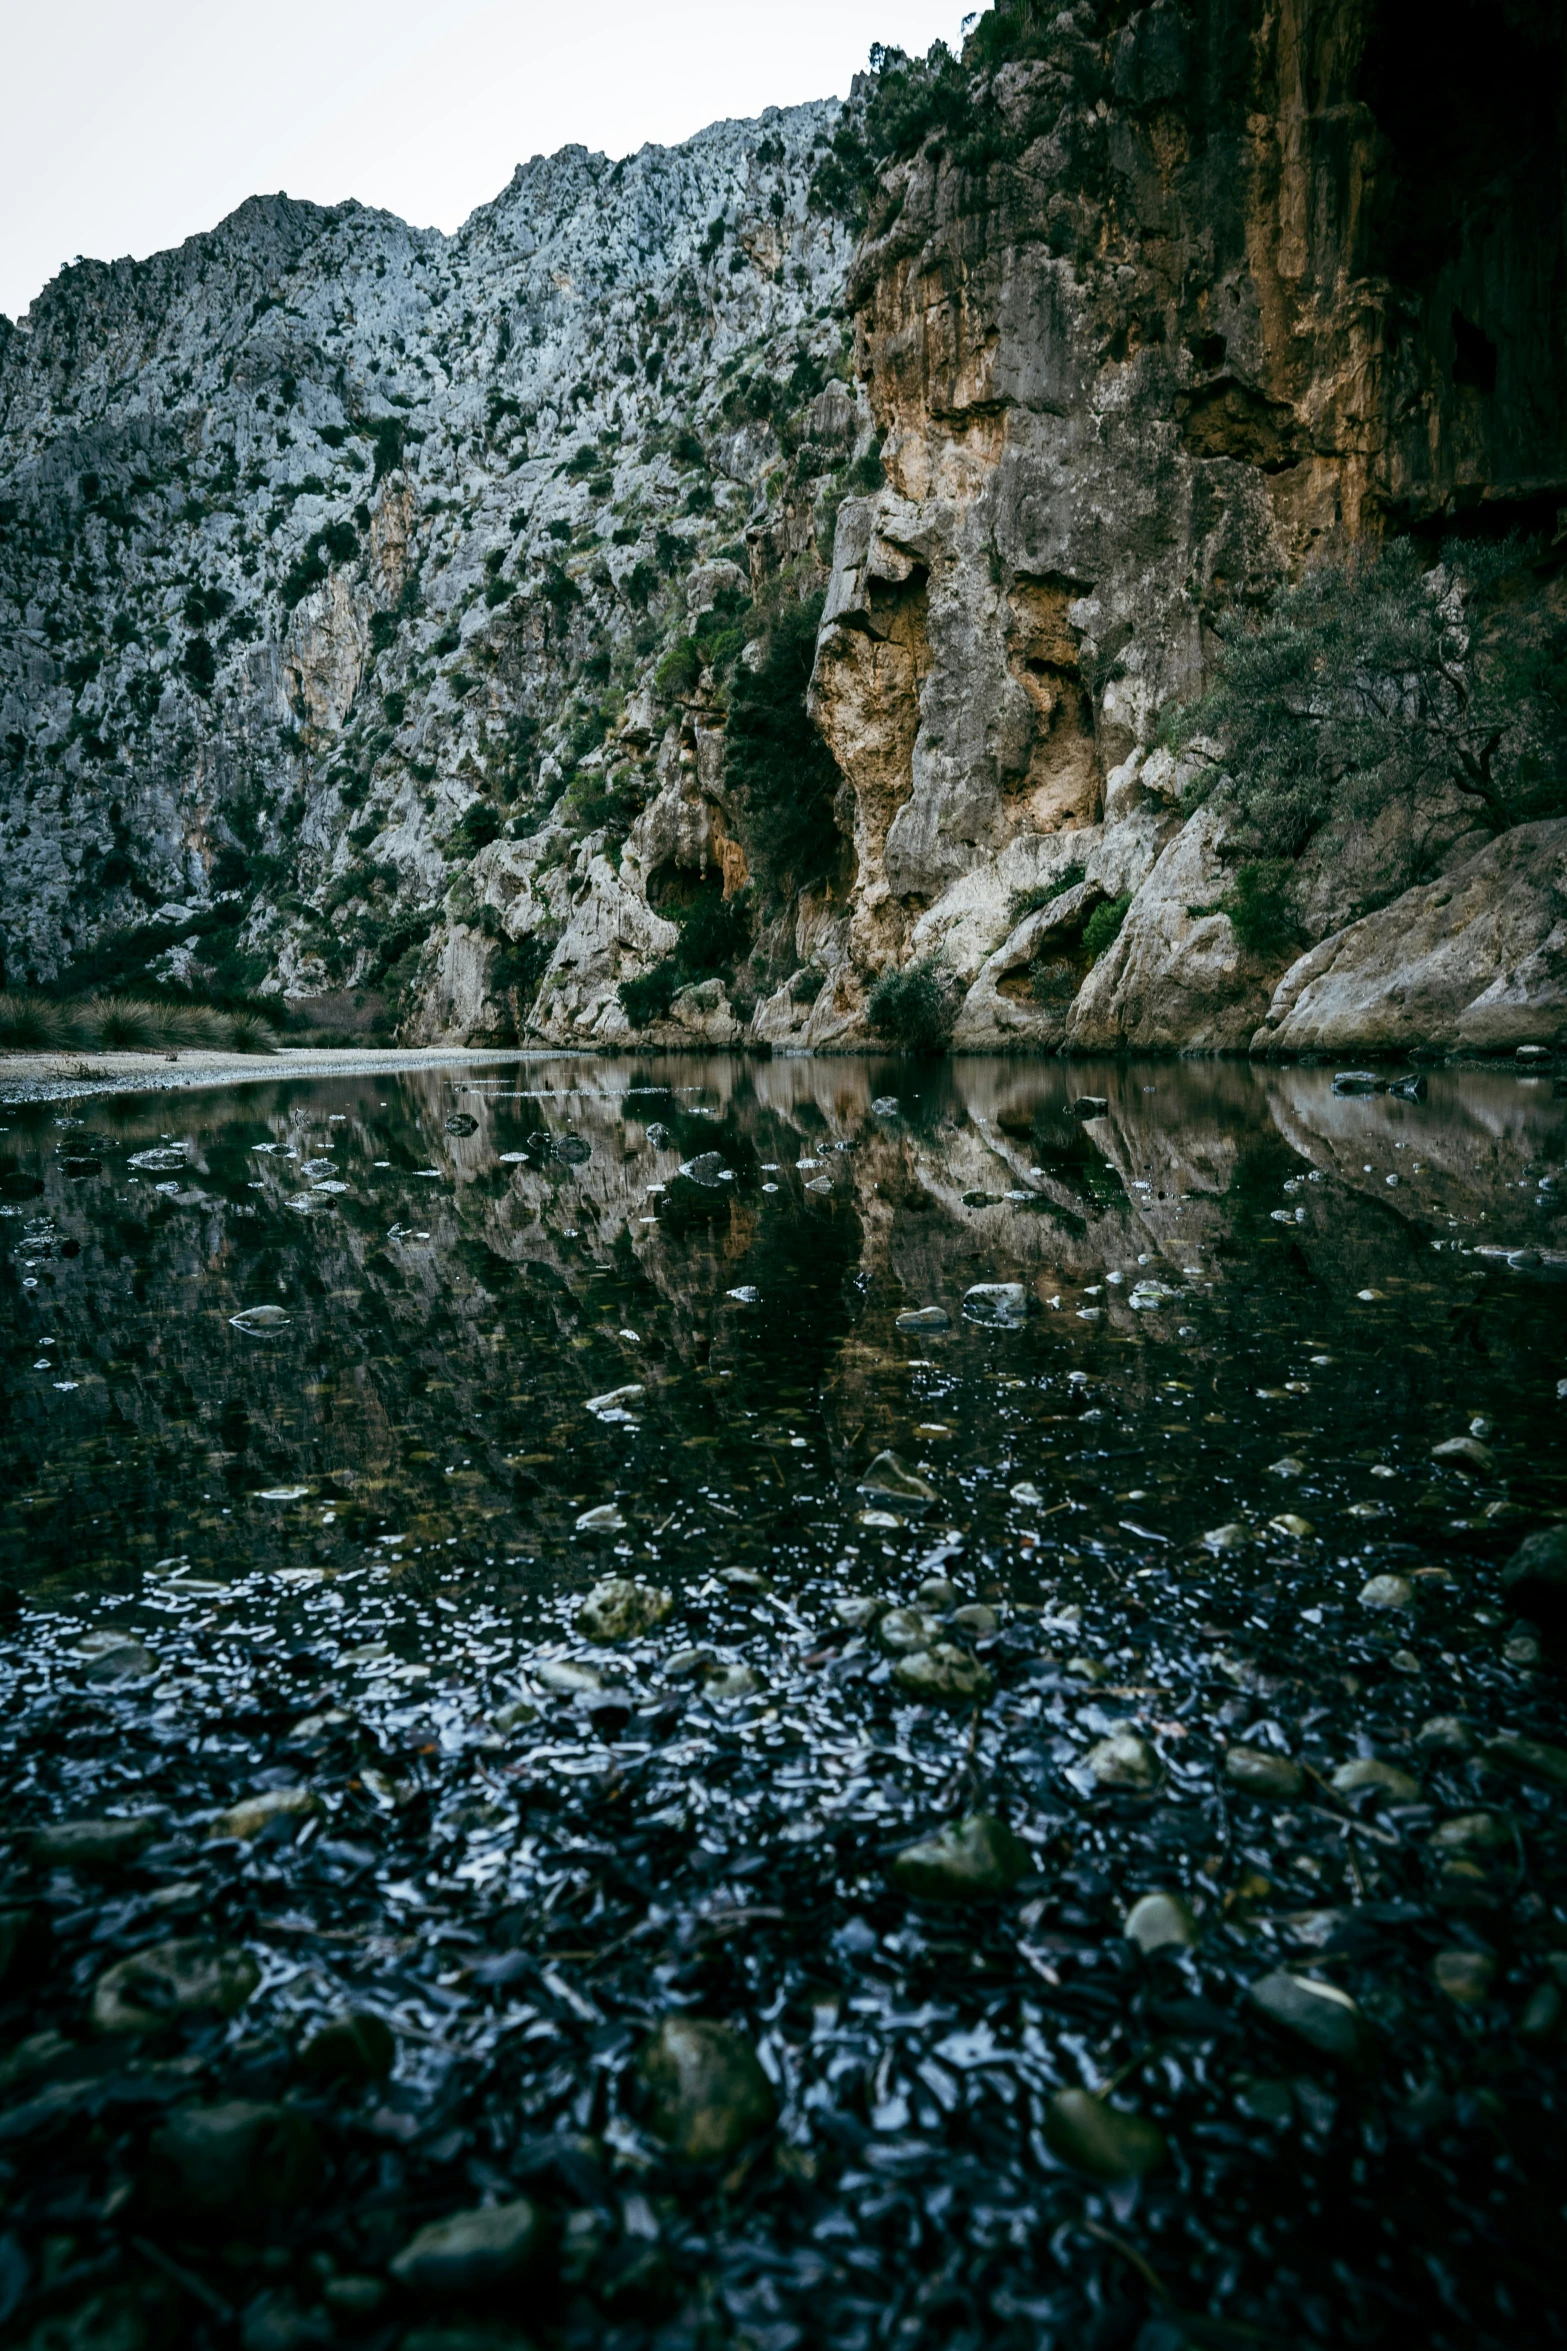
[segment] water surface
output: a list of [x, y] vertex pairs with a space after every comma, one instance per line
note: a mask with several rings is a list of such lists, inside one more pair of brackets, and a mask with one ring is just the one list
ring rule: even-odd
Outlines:
[[[1424, 1100], [1334, 1095], [1331, 1071], [1212, 1064], [748, 1060], [580, 1059], [7, 1109], [0, 1164], [7, 1325], [0, 1486], [9, 1794], [0, 1945], [0, 2301], [30, 2346], [97, 2339], [437, 2344], [391, 2262], [421, 2223], [479, 2203], [534, 2197], [551, 2234], [525, 2289], [455, 2291], [442, 2342], [789, 2351], [796, 2345], [1508, 2344], [1555, 2340], [1563, 1990], [1567, 1988], [1560, 1681], [1502, 1574], [1522, 1538], [1567, 1516], [1563, 1188], [1567, 1107], [1548, 1076], [1434, 1071]], [[778, 2124], [717, 2170], [670, 2155], [637, 2061], [655, 2020], [684, 2010], [734, 2026], [759, 2054]], [[178, 2002], [129, 2040], [93, 2029], [105, 1971], [173, 1939], [240, 1955], [255, 1985], [232, 2015]], [[1004, 1898], [941, 1906], [900, 1892], [891, 1865], [909, 1842], [979, 1810], [1010, 1824], [1028, 1864]], [[240, 2100], [308, 2130], [313, 2171], [171, 2186], [178, 2132]], [[1096, 2178], [1061, 2149], [1053, 2100], [1079, 2086], [1164, 2136], [1147, 2177]], [[391, 2027], [389, 2066], [325, 2089], [304, 2052], [320, 2023], [349, 2012]], [[1335, 2053], [1264, 2012], [1256, 1987], [1286, 1976], [1353, 2003], [1351, 2043]], [[889, 1607], [917, 1607], [913, 1653], [954, 1657], [978, 1703], [928, 1704], [908, 1684]], [[636, 1637], [596, 1642], [583, 1596], [618, 1574], [665, 1612]], [[120, 1857], [72, 1864], [38, 1830], [98, 1818], [144, 1823]], [[1197, 1941], [1146, 1954], [1124, 1926], [1149, 1891], [1180, 1895]], [[1294, 1768], [1281, 1793], [1247, 1793], [1237, 1747]]]

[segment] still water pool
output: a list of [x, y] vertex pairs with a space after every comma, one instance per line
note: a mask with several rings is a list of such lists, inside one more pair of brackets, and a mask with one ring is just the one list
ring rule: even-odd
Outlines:
[[[8, 1807], [0, 1922], [0, 2309], [32, 2344], [299, 2343], [722, 2345], [1492, 2343], [1557, 2340], [1567, 1759], [1556, 1669], [1567, 1514], [1567, 1105], [1548, 1076], [1434, 1070], [1417, 1096], [1334, 1092], [1332, 1071], [1221, 1064], [748, 1060], [511, 1058], [491, 1068], [7, 1106], [0, 1148], [5, 1320], [0, 1475]], [[479, 2207], [500, 2213], [433, 2257], [417, 2231]]]

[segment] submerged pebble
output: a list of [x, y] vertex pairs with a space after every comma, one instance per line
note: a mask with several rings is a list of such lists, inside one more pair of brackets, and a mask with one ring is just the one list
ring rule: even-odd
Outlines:
[[904, 1849], [895, 1857], [891, 1873], [896, 1884], [905, 1892], [926, 1900], [957, 1903], [993, 1898], [1006, 1893], [1030, 1868], [1029, 1850], [1006, 1824], [990, 1814], [973, 1814]]
[[1124, 1927], [1125, 1936], [1142, 1950], [1149, 1953], [1165, 1948], [1192, 1948], [1199, 1942], [1199, 1930], [1192, 1909], [1181, 1895], [1162, 1892], [1152, 1892], [1141, 1897], [1128, 1912]]
[[1108, 2183], [1142, 2179], [1163, 2161], [1167, 2150], [1162, 2132], [1147, 2118], [1122, 2111], [1081, 2089], [1070, 2088], [1053, 2094], [1046, 2107], [1045, 2136], [1052, 2154], [1094, 2179]]
[[688, 2015], [662, 2019], [643, 2049], [638, 2065], [650, 2097], [650, 2125], [656, 2135], [693, 2163], [724, 2161], [774, 2121], [777, 2111], [777, 2099], [750, 2043], [730, 2026]]

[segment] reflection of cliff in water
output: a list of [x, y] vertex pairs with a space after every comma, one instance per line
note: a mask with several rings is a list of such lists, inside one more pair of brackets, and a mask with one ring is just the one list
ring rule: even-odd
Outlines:
[[[997, 1508], [1019, 1438], [997, 1378], [1082, 1372], [1149, 1438], [1172, 1384], [1206, 1404], [1159, 1473], [1166, 1502], [1211, 1516], [1213, 1481], [1280, 1436], [1252, 1401], [1311, 1349], [1333, 1356], [1332, 1398], [1289, 1407], [1321, 1443], [1323, 1412], [1387, 1414], [1447, 1402], [1467, 1414], [1537, 1384], [1561, 1294], [1445, 1244], [1550, 1245], [1554, 1228], [1536, 1179], [1561, 1161], [1565, 1105], [1510, 1077], [1441, 1072], [1425, 1104], [1334, 1097], [1326, 1071], [1211, 1065], [714, 1059], [530, 1061], [483, 1079], [438, 1073], [89, 1104], [80, 1122], [13, 1110], [0, 1178], [14, 1335], [6, 1354], [4, 1560], [27, 1580], [114, 1582], [170, 1556], [216, 1570], [331, 1559], [390, 1534], [410, 1557], [560, 1565], [578, 1514], [620, 1494], [632, 1549], [699, 1487], [722, 1493], [757, 1546], [837, 1505], [833, 1491], [883, 1443], [930, 1460], [954, 1514]], [[1024, 1281], [1035, 1310], [1004, 1361], [959, 1315], [965, 1289], [988, 1279]], [[925, 1435], [908, 1396], [911, 1357], [933, 1364], [951, 1434]], [[941, 1304], [954, 1330], [911, 1345], [893, 1329], [901, 1309]], [[592, 1416], [586, 1403], [632, 1383], [646, 1389], [627, 1421]], [[229, 1318], [261, 1303], [283, 1308], [286, 1328], [245, 1334]], [[1130, 1304], [1139, 1280], [1171, 1293], [1152, 1313]], [[296, 1485], [311, 1491], [293, 1504], [256, 1497]], [[1105, 1098], [1102, 1114], [1076, 1115], [1080, 1094]]]

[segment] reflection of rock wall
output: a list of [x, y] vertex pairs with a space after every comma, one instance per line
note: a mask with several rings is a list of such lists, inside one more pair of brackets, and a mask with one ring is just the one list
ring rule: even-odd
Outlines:
[[[1550, 1245], [1559, 1221], [1534, 1179], [1567, 1149], [1562, 1112], [1547, 1083], [1437, 1072], [1428, 1105], [1332, 1095], [1330, 1072], [1245, 1063], [1063, 1065], [979, 1056], [913, 1068], [848, 1057], [757, 1061], [701, 1055], [534, 1059], [491, 1079], [434, 1072], [401, 1079], [389, 1102], [374, 1079], [94, 1106], [83, 1129], [13, 1129], [0, 1170], [0, 1244], [40, 1285], [18, 1299], [25, 1329], [57, 1342], [48, 1374], [29, 1369], [37, 1338], [0, 1368], [0, 1544], [19, 1571], [115, 1581], [166, 1555], [189, 1555], [192, 1573], [331, 1563], [383, 1531], [484, 1556], [562, 1558], [581, 1493], [614, 1490], [617, 1437], [585, 1414], [586, 1399], [635, 1380], [676, 1443], [752, 1442], [707, 1382], [736, 1367], [824, 1431], [840, 1467], [897, 1435], [896, 1312], [935, 1302], [954, 1315], [973, 1281], [1025, 1281], [1048, 1349], [1068, 1365], [1152, 1327], [1128, 1303], [1141, 1268], [1222, 1304], [1256, 1294], [1259, 1240], [1273, 1242], [1324, 1307], [1448, 1272], [1431, 1239]], [[131, 1175], [128, 1158], [171, 1134], [195, 1136], [178, 1171]], [[282, 1304], [289, 1327], [273, 1339], [236, 1333], [228, 1317], [262, 1301]], [[678, 1177], [681, 1161], [711, 1149], [736, 1178], [702, 1187]], [[319, 1159], [348, 1187], [301, 1212]], [[1107, 1098], [1104, 1114], [1081, 1122], [1068, 1105], [1082, 1086]], [[799, 1159], [816, 1160], [829, 1190], [804, 1192]], [[298, 1485], [307, 1501], [262, 1504], [260, 1490]], [[101, 1159], [102, 1175], [68, 1177], [66, 1160]], [[780, 1192], [762, 1193], [760, 1162], [778, 1162]], [[896, 1113], [871, 1107], [892, 1084], [903, 1093]], [[1183, 1341], [1190, 1378], [1208, 1340]], [[1184, 1310], [1173, 1304], [1156, 1329], [1170, 1339]], [[447, 1129], [454, 1109], [476, 1120], [472, 1134]], [[1153, 1377], [1128, 1350], [1126, 1377]]]

